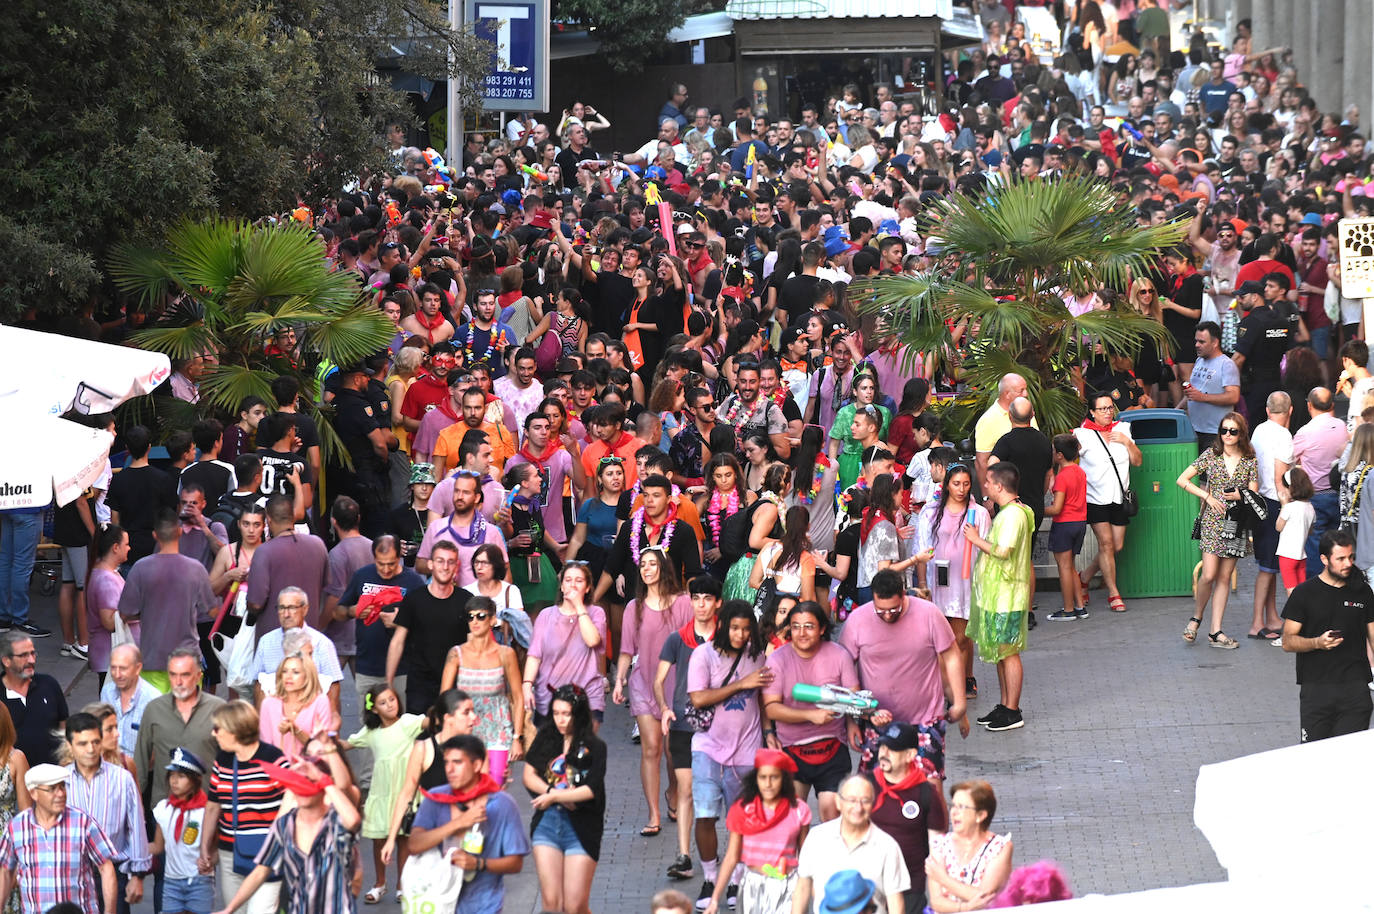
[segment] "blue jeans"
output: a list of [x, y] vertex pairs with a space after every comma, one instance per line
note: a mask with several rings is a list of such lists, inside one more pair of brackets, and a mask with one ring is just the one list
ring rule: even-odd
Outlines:
[[1307, 570], [1309, 578], [1320, 574], [1323, 567], [1319, 552], [1319, 543], [1322, 533], [1337, 528], [1339, 521], [1339, 495], [1333, 491], [1318, 492], [1313, 496], [1311, 503], [1315, 511], [1315, 520], [1305, 542]]
[[23, 513], [9, 512], [0, 516], [0, 623], [19, 624], [28, 622], [30, 605], [29, 586], [42, 529], [42, 512]]

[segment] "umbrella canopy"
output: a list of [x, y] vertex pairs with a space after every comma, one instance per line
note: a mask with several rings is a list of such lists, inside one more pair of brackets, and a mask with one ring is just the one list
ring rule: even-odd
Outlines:
[[0, 407], [29, 415], [60, 415], [73, 409], [84, 414], [107, 412], [127, 400], [150, 392], [169, 378], [171, 373], [169, 358], [163, 354], [8, 326], [0, 326], [0, 352], [5, 353], [0, 368]]
[[0, 409], [0, 424], [13, 441], [30, 442], [29, 446], [9, 447], [0, 458], [0, 510], [46, 506], [55, 498], [59, 506], [69, 504], [98, 479], [103, 471], [113, 440], [112, 434], [54, 416]]

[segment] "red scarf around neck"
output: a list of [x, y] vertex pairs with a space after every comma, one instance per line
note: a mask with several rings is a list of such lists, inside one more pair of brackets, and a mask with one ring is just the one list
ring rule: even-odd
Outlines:
[[771, 814], [764, 806], [761, 797], [756, 797], [746, 805], [737, 800], [730, 808], [727, 815], [727, 826], [729, 830], [747, 836], [758, 834], [778, 824], [792, 809], [792, 802], [780, 799]]
[[703, 639], [699, 638], [696, 633], [695, 626], [695, 619], [689, 621], [677, 631], [684, 644], [690, 649], [694, 649], [706, 641], [709, 641], [714, 635], [715, 627], [713, 626], [711, 632]]
[[895, 784], [889, 783], [881, 770], [875, 768], [873, 775], [878, 792], [873, 807], [875, 811], [881, 807], [886, 798], [890, 797], [895, 800], [900, 800], [899, 793], [927, 780], [926, 773], [918, 761], [911, 765], [906, 776], [899, 782]]
[[207, 804], [207, 796], [204, 790], [197, 790], [194, 794], [180, 799], [169, 794], [167, 800], [170, 807], [178, 811], [173, 828], [173, 841], [180, 844], [188, 811], [205, 808]]
[[1084, 421], [1082, 427], [1106, 435], [1110, 434], [1112, 430], [1120, 422], [1115, 420], [1105, 425], [1098, 424], [1090, 417]]
[[446, 320], [441, 310], [436, 313], [432, 321], [428, 319], [423, 310], [417, 309], [413, 315], [416, 321], [426, 332], [426, 336], [431, 343], [433, 342], [433, 331], [442, 325]]
[[455, 792], [449, 795], [441, 794], [436, 794], [421, 788], [422, 794], [429, 799], [442, 804], [453, 804], [466, 803], [485, 795], [500, 792], [501, 787], [489, 774], [483, 773], [473, 786], [462, 792]]
[[547, 443], [545, 448], [546, 454], [542, 457], [535, 456], [529, 447], [528, 441], [520, 447], [519, 455], [542, 472], [545, 466], [552, 461], [560, 448], [556, 447], [550, 446], [551, 442]]

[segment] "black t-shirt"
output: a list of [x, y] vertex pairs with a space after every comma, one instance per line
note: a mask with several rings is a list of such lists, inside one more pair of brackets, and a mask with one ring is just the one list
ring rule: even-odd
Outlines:
[[304, 412], [299, 411], [292, 413], [296, 421], [296, 434], [301, 442], [301, 448], [297, 453], [304, 459], [309, 449], [320, 445], [320, 438], [315, 420], [312, 416]]
[[802, 419], [802, 414], [793, 397], [787, 395], [783, 400], [781, 407], [784, 417], [789, 423], [793, 421], [798, 421]]
[[[90, 509], [90, 518], [94, 520], [94, 511], [88, 499], [83, 496], [55, 510], [52, 541], [60, 546], [72, 548], [87, 547], [91, 544], [92, 537], [81, 518], [78, 505], [84, 499]], [[78, 581], [76, 586], [84, 588], [84, 582]]]
[[861, 525], [855, 521], [835, 536], [834, 556], [846, 555], [851, 557], [848, 573], [840, 586], [840, 595], [853, 597], [857, 593], [859, 536]]
[[282, 495], [294, 497], [295, 488], [289, 477], [293, 466], [297, 465], [301, 466], [300, 479], [303, 483], [310, 483], [310, 470], [305, 458], [295, 453], [279, 453], [266, 448], [260, 448], [255, 452], [262, 462], [262, 478], [260, 489], [263, 496]]
[[592, 323], [594, 331], [609, 333], [614, 338], [621, 338], [623, 323], [627, 322], [630, 305], [635, 301], [635, 291], [628, 277], [616, 273], [603, 271], [597, 274], [597, 279], [594, 285], [586, 288], [587, 292], [592, 293], [588, 296], [595, 304]]
[[[417, 547], [422, 541], [426, 526], [422, 511], [419, 515], [408, 499], [406, 502], [392, 509], [388, 516], [385, 527], [385, 532]], [[413, 567], [417, 552], [413, 549], [408, 551], [404, 560], [407, 567]]]
[[58, 748], [64, 744], [53, 728], [68, 718], [68, 709], [62, 688], [54, 678], [37, 672], [32, 679], [25, 699], [4, 697], [4, 701], [16, 730], [16, 748], [24, 752], [30, 767], [45, 763], [57, 763]]
[[652, 371], [661, 359], [668, 340], [677, 334], [684, 332], [683, 307], [685, 300], [685, 292], [670, 287], [660, 295], [653, 296], [646, 301], [640, 312], [640, 321], [657, 325], [657, 331], [639, 331], [645, 362], [645, 370]]
[[400, 604], [395, 621], [396, 626], [407, 628], [404, 657], [412, 674], [437, 682], [440, 678], [449, 648], [466, 641], [469, 626], [466, 606], [471, 594], [457, 586], [452, 595], [445, 599], [436, 598], [427, 587], [408, 591]]
[[230, 492], [234, 476], [232, 466], [218, 460], [211, 460], [193, 463], [181, 472], [179, 483], [182, 488], [193, 482], [200, 486], [204, 491], [207, 506], [214, 507], [222, 496]]
[[800, 274], [786, 278], [779, 288], [778, 304], [787, 314], [789, 324], [814, 308], [816, 289], [819, 283], [819, 278], [812, 275]]
[[947, 816], [935, 787], [927, 780], [897, 792], [897, 797], [886, 796], [881, 806], [875, 806], [872, 812], [872, 822], [895, 839], [901, 849], [908, 868], [913, 891], [923, 893], [926, 886], [925, 861], [929, 855], [929, 830], [942, 833], [947, 827]]
[[600, 159], [601, 157], [592, 147], [587, 146], [580, 152], [576, 152], [570, 148], [566, 148], [559, 152], [555, 159], [555, 163], [559, 165], [561, 173], [564, 177], [565, 184], [570, 187], [575, 185], [577, 178], [576, 174], [578, 163], [583, 161]]
[[1254, 380], [1270, 383], [1276, 387], [1280, 381], [1280, 366], [1282, 357], [1290, 347], [1293, 334], [1292, 325], [1270, 306], [1254, 308], [1240, 323], [1237, 334], [1236, 352], [1245, 357], [1245, 369]]
[[107, 507], [119, 514], [118, 524], [130, 534], [130, 563], [151, 554], [154, 549], [152, 530], [155, 516], [160, 508], [165, 507], [176, 509], [179, 505], [175, 486], [171, 478], [161, 470], [149, 466], [128, 468], [114, 474], [106, 499]]
[[1296, 682], [1301, 685], [1311, 683], [1367, 683], [1371, 681], [1371, 671], [1365, 652], [1367, 626], [1374, 621], [1374, 594], [1360, 572], [1352, 570], [1351, 578], [1343, 588], [1331, 587], [1320, 577], [1311, 578], [1294, 589], [1283, 610], [1283, 618], [1300, 623], [1300, 636], [1314, 638], [1328, 631], [1340, 631], [1344, 639], [1333, 650], [1304, 652], [1296, 654]]
[[[681, 519], [675, 519], [668, 548], [668, 555], [678, 571], [679, 580], [688, 580], [701, 571], [701, 559], [698, 541], [693, 528]], [[638, 569], [634, 566], [630, 543], [633, 522], [626, 522], [621, 525], [606, 561], [605, 570], [613, 579], [624, 573], [626, 577], [627, 592], [633, 588]], [[641, 550], [649, 544], [646, 531], [640, 531]]]
[[1053, 454], [1050, 440], [1037, 429], [1026, 427], [1014, 427], [998, 439], [990, 455], [1016, 466], [1019, 473], [1019, 497], [1021, 502], [1032, 509], [1038, 526], [1044, 511], [1044, 479], [1053, 464]]

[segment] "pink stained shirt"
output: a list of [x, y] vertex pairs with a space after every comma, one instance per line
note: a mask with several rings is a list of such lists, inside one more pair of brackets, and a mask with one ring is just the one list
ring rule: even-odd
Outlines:
[[[284, 718], [282, 700], [275, 695], [264, 698], [260, 711], [260, 736], [263, 742], [277, 747], [288, 757], [295, 757], [303, 752], [304, 746], [294, 732], [284, 734], [280, 732], [279, 725]], [[327, 690], [322, 692], [296, 714], [295, 725], [309, 734], [328, 729], [332, 718], [332, 711]]]
[[527, 657], [540, 660], [534, 687], [536, 709], [542, 715], [548, 714], [552, 699], [552, 689], [567, 684], [577, 685], [586, 691], [592, 710], [604, 710], [606, 702], [604, 682], [597, 660], [602, 655], [607, 636], [607, 618], [604, 610], [595, 604], [586, 608], [592, 622], [601, 634], [602, 642], [596, 647], [588, 647], [581, 636], [577, 615], [565, 615], [556, 604], [541, 611], [535, 621]]
[[[451, 531], [456, 528], [462, 535], [470, 535], [471, 525], [454, 525], [450, 515], [436, 519], [428, 525], [417, 552], [417, 558], [428, 560], [431, 556], [434, 544], [441, 540], [452, 542], [458, 547], [459, 562], [454, 585], [461, 588], [475, 582], [476, 578], [471, 565], [472, 556], [483, 543], [497, 545], [504, 557], [507, 553], [505, 539], [500, 529], [493, 521], [487, 520], [484, 538], [468, 547], [458, 542]], [[474, 525], [477, 515], [474, 513]]]
[[[799, 683], [814, 685], [837, 685], [851, 689], [859, 689], [859, 680], [853, 659], [843, 647], [833, 642], [822, 642], [816, 653], [809, 659], [802, 659], [790, 643], [778, 649], [768, 658], [767, 665], [776, 677], [767, 688], [766, 695], [779, 695], [785, 707], [811, 711], [815, 706], [809, 703], [796, 701], [792, 696], [793, 686]], [[783, 746], [792, 746], [829, 738], [846, 739], [846, 721], [842, 718], [823, 724], [777, 722], [778, 737]]]
[[777, 866], [780, 861], [785, 864], [785, 871], [790, 872], [795, 869], [800, 846], [798, 839], [803, 828], [809, 827], [812, 821], [811, 810], [806, 803], [798, 802], [793, 804], [791, 811], [771, 827], [753, 835], [742, 836], [741, 863], [750, 867]]
[[[657, 662], [647, 662], [644, 658], [657, 658], [668, 636], [692, 620], [691, 599], [686, 593], [680, 595], [664, 610], [645, 609], [641, 614], [638, 602], [633, 600], [627, 605], [624, 616], [620, 654], [633, 656], [639, 654], [641, 659], [629, 676], [629, 709], [632, 716], [648, 715], [660, 718], [662, 712], [654, 697], [653, 680], [657, 671]], [[668, 685], [665, 681], [665, 695], [669, 695]]]
[[895, 720], [928, 725], [944, 716], [944, 693], [941, 675], [940, 654], [954, 645], [953, 630], [938, 606], [926, 600], [908, 595], [905, 610], [897, 620], [889, 623], [877, 615], [871, 602], [856, 608], [846, 621], [839, 644], [856, 659], [860, 683], [875, 694], [881, 709], [891, 711]]

